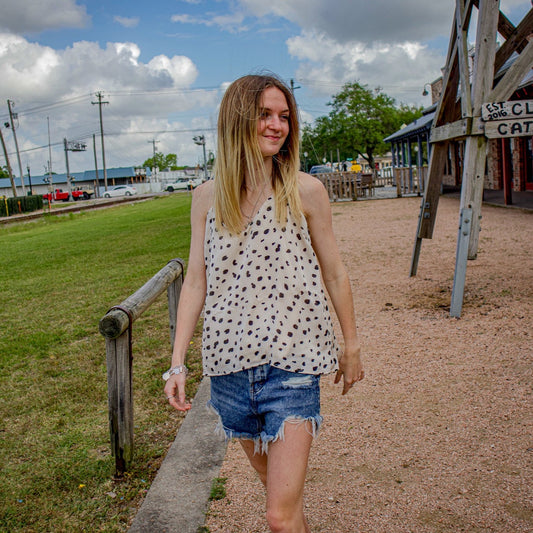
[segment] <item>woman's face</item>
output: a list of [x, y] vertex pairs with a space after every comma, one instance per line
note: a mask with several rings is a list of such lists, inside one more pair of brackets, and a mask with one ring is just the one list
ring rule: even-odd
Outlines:
[[269, 87], [263, 91], [261, 98], [261, 114], [257, 124], [257, 131], [260, 150], [264, 158], [272, 157], [278, 153], [283, 145], [289, 133], [289, 108], [284, 93], [279, 89], [275, 87]]

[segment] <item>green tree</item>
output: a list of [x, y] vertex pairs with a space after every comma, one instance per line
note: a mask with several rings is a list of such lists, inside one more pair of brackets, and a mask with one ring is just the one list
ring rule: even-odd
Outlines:
[[148, 158], [142, 165], [144, 168], [152, 168], [157, 167], [161, 170], [178, 170], [179, 168], [177, 165], [177, 155], [172, 153], [165, 155], [159, 152], [155, 152], [155, 157]]
[[322, 153], [327, 154], [338, 149], [341, 159], [361, 156], [368, 161], [371, 168], [375, 167], [374, 156], [386, 154], [390, 147], [383, 139], [398, 130], [402, 124], [406, 124], [421, 116], [422, 108], [402, 104], [397, 106], [394, 99], [382, 92], [380, 88], [373, 90], [357, 82], [349, 82], [343, 87], [342, 91], [335, 95], [330, 105], [332, 109], [328, 116], [318, 118], [313, 127], [303, 127], [302, 149], [318, 158], [322, 157]]
[[7, 166], [3, 166], [5, 167], [0, 167], [0, 179], [9, 178], [9, 174], [7, 168]]

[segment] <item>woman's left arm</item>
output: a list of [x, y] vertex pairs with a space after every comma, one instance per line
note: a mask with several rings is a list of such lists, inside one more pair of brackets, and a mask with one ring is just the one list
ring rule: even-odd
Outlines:
[[300, 194], [314, 250], [319, 262], [324, 283], [331, 300], [340, 324], [344, 341], [344, 352], [339, 361], [339, 369], [335, 378], [335, 384], [343, 378], [343, 389], [342, 394], [346, 394], [355, 383], [363, 379], [364, 375], [360, 352], [361, 350], [357, 332], [352, 292], [350, 282], [340, 254], [333, 230], [330, 204], [326, 189], [319, 180], [300, 172]]

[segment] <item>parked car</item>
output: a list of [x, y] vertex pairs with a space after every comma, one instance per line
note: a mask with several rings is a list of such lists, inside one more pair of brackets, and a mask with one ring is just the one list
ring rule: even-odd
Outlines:
[[104, 192], [102, 197], [106, 198], [122, 196], [131, 196], [137, 194], [137, 190], [133, 187], [126, 185], [120, 185], [114, 187], [114, 188]]
[[312, 166], [309, 173], [312, 175], [317, 174], [325, 173], [329, 173], [333, 172], [332, 168], [326, 165], [314, 165], [316, 166]]
[[90, 187], [84, 187], [78, 186], [73, 189], [72, 194], [74, 200], [82, 199], [87, 200], [94, 194], [94, 189]]
[[183, 177], [185, 178], [180, 178], [176, 181], [166, 185], [165, 190], [169, 192], [173, 192], [179, 190], [191, 190], [195, 188], [202, 183], [203, 180], [200, 178], [195, 178]]

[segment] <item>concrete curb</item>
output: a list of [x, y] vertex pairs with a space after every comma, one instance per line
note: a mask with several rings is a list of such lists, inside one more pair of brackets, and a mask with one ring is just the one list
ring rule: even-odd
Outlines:
[[214, 428], [218, 421], [217, 416], [205, 407], [210, 395], [210, 383], [208, 378], [204, 378], [199, 387], [191, 409], [180, 427], [175, 440], [168, 452], [150, 489], [130, 528], [128, 533], [197, 533], [199, 528], [204, 525], [206, 512], [213, 480], [218, 474], [225, 455], [226, 445], [224, 437], [214, 434]]

